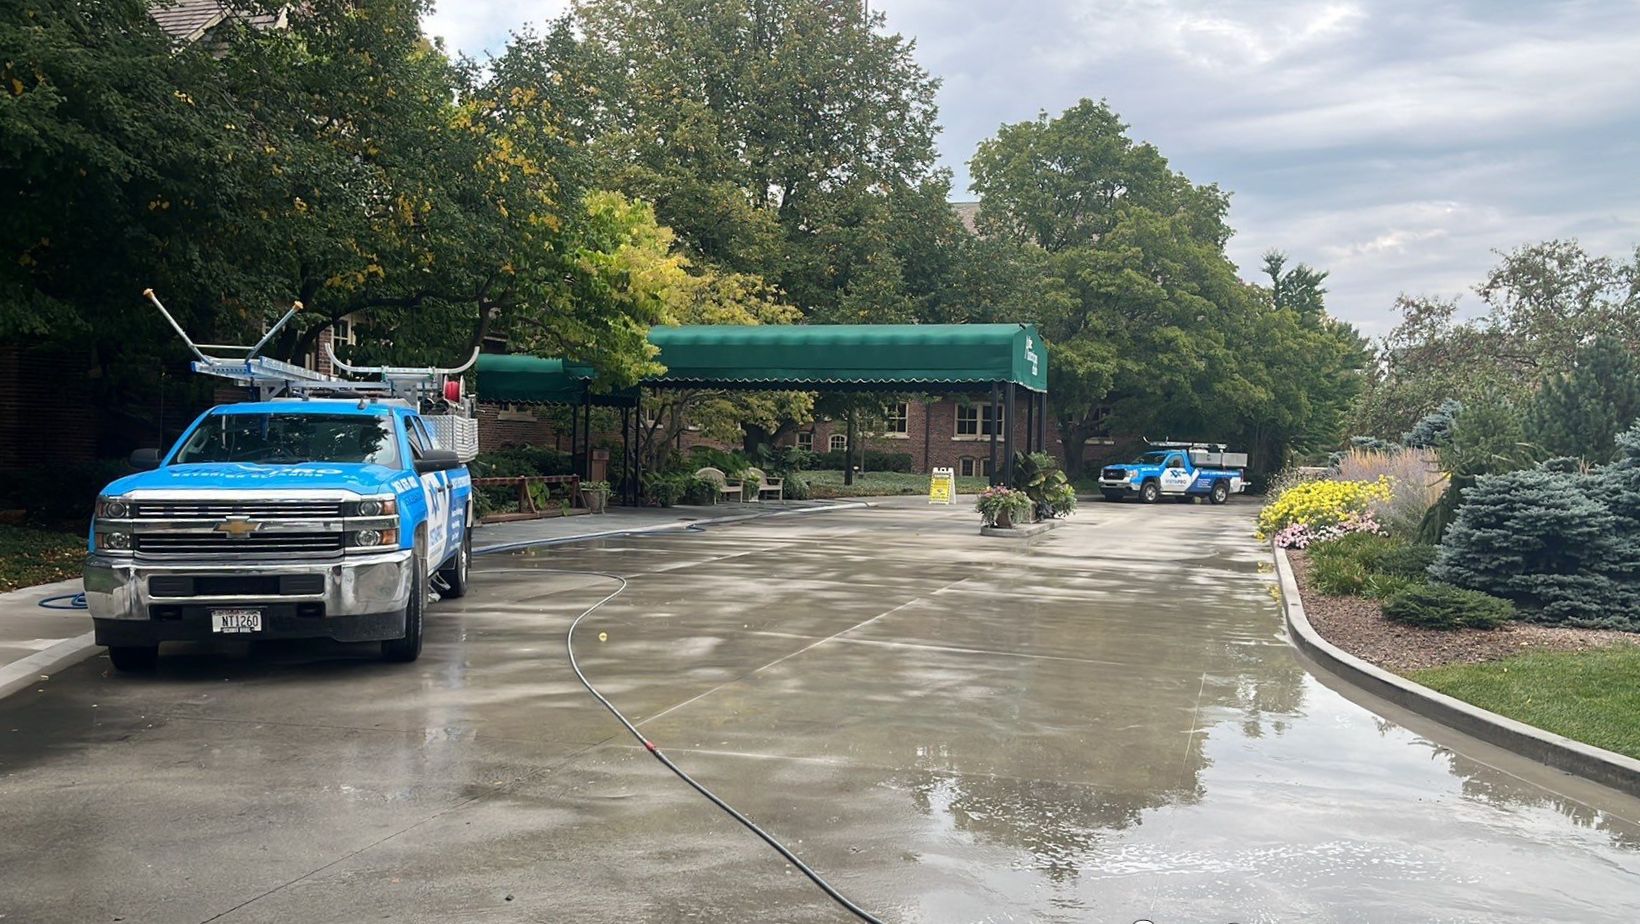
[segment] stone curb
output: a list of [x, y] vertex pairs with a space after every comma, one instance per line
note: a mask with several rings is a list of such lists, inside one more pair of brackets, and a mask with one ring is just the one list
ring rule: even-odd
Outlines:
[[43, 674], [48, 675], [87, 659], [95, 654], [97, 647], [94, 641], [94, 633], [88, 632], [73, 638], [64, 640], [22, 659], [0, 667], [0, 700], [40, 681]]
[[1605, 785], [1640, 798], [1640, 760], [1570, 739], [1491, 712], [1423, 686], [1352, 655], [1322, 638], [1308, 621], [1287, 554], [1273, 545], [1286, 621], [1294, 645], [1337, 676], [1389, 702], [1471, 736], [1559, 770]]
[[1061, 524], [1059, 520], [1047, 520], [1025, 526], [1006, 528], [1006, 529], [982, 525], [980, 529], [980, 536], [1002, 538], [1021, 539], [1031, 537], [1056, 528]]

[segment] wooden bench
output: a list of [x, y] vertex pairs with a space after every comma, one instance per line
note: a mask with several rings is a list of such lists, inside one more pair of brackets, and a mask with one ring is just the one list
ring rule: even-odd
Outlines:
[[707, 480], [713, 483], [716, 488], [715, 504], [718, 496], [725, 497], [733, 496], [736, 500], [743, 501], [743, 485], [739, 483], [731, 483], [724, 472], [714, 467], [703, 467], [695, 472], [695, 477]]
[[747, 477], [747, 483], [753, 485], [754, 500], [762, 501], [764, 494], [773, 493], [779, 501], [783, 503], [783, 479], [779, 478], [773, 479], [768, 478], [764, 472], [756, 468], [748, 468], [745, 473]]

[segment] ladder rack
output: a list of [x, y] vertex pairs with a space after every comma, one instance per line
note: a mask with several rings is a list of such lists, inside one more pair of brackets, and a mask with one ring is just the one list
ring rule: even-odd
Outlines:
[[[189, 364], [194, 372], [215, 376], [254, 390], [261, 401], [284, 397], [350, 397], [402, 400], [420, 412], [441, 446], [454, 450], [467, 462], [477, 453], [476, 402], [462, 391], [460, 376], [475, 365], [480, 351], [476, 346], [466, 362], [456, 367], [351, 366], [336, 357], [332, 343], [324, 343], [326, 354], [333, 367], [349, 374], [374, 378], [353, 379], [320, 372], [260, 355], [262, 350], [304, 306], [297, 300], [254, 345], [195, 344], [150, 287], [143, 293], [164, 317], [196, 358]], [[213, 355], [206, 350], [242, 353], [238, 356]]]

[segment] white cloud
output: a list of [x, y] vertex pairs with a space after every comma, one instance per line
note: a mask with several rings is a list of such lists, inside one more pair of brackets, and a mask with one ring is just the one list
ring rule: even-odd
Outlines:
[[[917, 60], [941, 79], [942, 158], [964, 196], [973, 147], [1001, 124], [1061, 110], [1083, 97], [1108, 98], [1139, 138], [1154, 142], [1187, 176], [1233, 190], [1231, 255], [1249, 275], [1272, 246], [1331, 272], [1329, 305], [1370, 333], [1386, 332], [1394, 299], [1400, 292], [1453, 295], [1467, 292], [1496, 260], [1493, 252], [1552, 237], [1577, 236], [1592, 250], [1620, 255], [1640, 241], [1640, 191], [1631, 178], [1640, 149], [1640, 5], [1622, 0], [1548, 4], [1532, 0], [1046, 0], [1009, 4], [978, 0], [872, 0], [893, 29], [918, 40]], [[561, 15], [569, 0], [442, 1], [427, 27], [468, 54], [499, 50], [509, 30]]]
[[536, 25], [564, 14], [570, 5], [568, 0], [450, 0], [438, 0], [434, 10], [423, 22], [428, 34], [444, 39], [447, 50], [482, 59], [485, 52], [499, 53], [509, 33], [527, 25]]

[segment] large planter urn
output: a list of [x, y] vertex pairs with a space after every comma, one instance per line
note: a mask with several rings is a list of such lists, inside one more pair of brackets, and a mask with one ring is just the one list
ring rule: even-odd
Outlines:
[[999, 528], [1008, 529], [1013, 527], [1012, 516], [1012, 510], [1008, 507], [1001, 507], [996, 513], [993, 519], [993, 526]]

